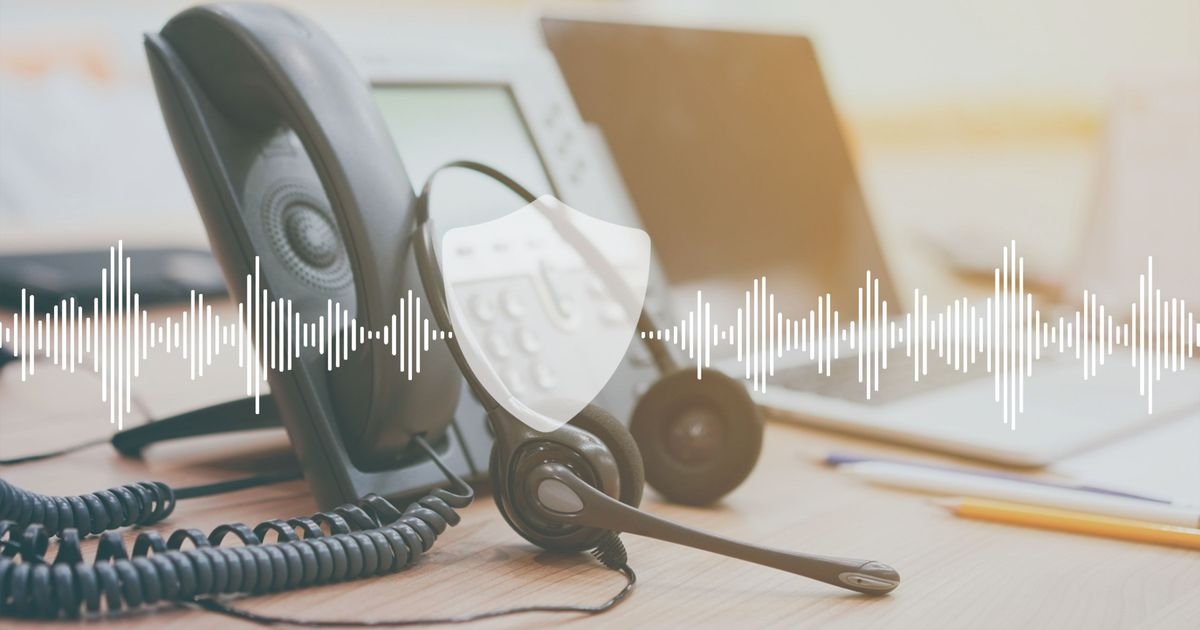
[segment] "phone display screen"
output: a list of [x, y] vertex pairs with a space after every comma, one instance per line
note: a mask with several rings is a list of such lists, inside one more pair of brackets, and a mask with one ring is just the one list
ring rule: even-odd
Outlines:
[[[428, 176], [441, 165], [456, 160], [472, 160], [497, 168], [537, 195], [556, 194], [524, 119], [508, 87], [504, 85], [381, 84], [374, 87], [374, 95], [416, 192], [420, 190]], [[522, 207], [525, 203], [499, 184], [479, 174], [466, 171], [449, 171], [440, 175], [431, 202], [431, 214], [439, 235], [450, 228], [493, 220]]]

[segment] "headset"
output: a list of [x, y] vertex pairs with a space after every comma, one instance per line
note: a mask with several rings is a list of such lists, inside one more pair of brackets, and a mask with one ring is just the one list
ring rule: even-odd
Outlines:
[[[671, 501], [693, 505], [709, 504], [739, 486], [754, 468], [762, 445], [763, 418], [742, 383], [716, 370], [679, 367], [666, 343], [651, 333], [658, 329], [650, 313], [643, 307], [636, 318], [638, 331], [660, 375], [635, 404], [628, 430], [638, 450], [648, 453], [641, 478]], [[413, 206], [417, 231], [414, 236], [415, 262], [435, 320], [442, 330], [453, 331], [441, 267], [437, 259], [430, 205], [434, 183], [440, 174], [450, 170], [464, 170], [480, 174], [502, 185], [524, 203], [539, 210], [562, 239], [586, 262], [589, 270], [620, 303], [639, 304], [607, 256], [569, 220], [563, 220], [550, 204], [542, 204], [532, 192], [496, 168], [473, 161], [455, 161], [439, 167], [428, 177]], [[464, 337], [452, 335], [446, 345], [474, 395], [488, 414], [498, 442], [490, 459], [490, 479], [497, 483], [497, 451], [510, 450], [503, 444], [511, 437], [496, 429], [495, 415], [499, 404], [480, 381], [461, 349]]]
[[[643, 335], [662, 377], [638, 400], [629, 427], [591, 404], [555, 432], [537, 432], [506, 411], [483, 386], [453, 334], [427, 355], [420, 379], [407, 380], [383, 352], [357, 353], [348, 365], [324, 375], [314, 357], [301, 357], [297, 371], [269, 374], [274, 400], [322, 512], [309, 517], [220, 526], [207, 534], [193, 529], [140, 533], [130, 554], [116, 528], [157, 523], [172, 513], [176, 500], [201, 493], [146, 481], [73, 497], [52, 497], [26, 491], [0, 480], [0, 616], [53, 617], [182, 601], [254, 621], [298, 623], [237, 610], [215, 599], [215, 595], [275, 591], [398, 571], [416, 562], [475, 495], [465, 478], [477, 473], [480, 446], [488, 446], [487, 471], [498, 510], [518, 534], [541, 548], [563, 552], [591, 551], [600, 562], [625, 574], [628, 582], [618, 595], [597, 607], [522, 607], [472, 616], [376, 623], [448, 622], [535, 610], [601, 612], [626, 599], [636, 580], [617, 534], [624, 531], [754, 562], [869, 595], [887, 594], [900, 583], [897, 571], [880, 562], [778, 551], [741, 543], [665, 521], [637, 509], [647, 480], [670, 499], [693, 504], [709, 503], [739, 485], [754, 466], [762, 441], [762, 419], [741, 383], [714, 371], [679, 369], [662, 341]], [[335, 297], [352, 306], [360, 321], [380, 323], [405, 290], [423, 295], [441, 329], [454, 331], [433, 240], [430, 201], [437, 173], [462, 168], [492, 178], [528, 204], [536, 197], [496, 168], [473, 162], [451, 162], [432, 174], [415, 196], [388, 134], [348, 61], [315, 24], [279, 8], [251, 4], [198, 7], [184, 11], [145, 42], [165, 119], [232, 294], [255, 255], [263, 255], [263, 284], [311, 309]], [[612, 289], [616, 273], [587, 239], [556, 222], [555, 227]], [[326, 241], [294, 238], [286, 228], [298, 218], [306, 225], [323, 224]], [[79, 539], [89, 534], [102, 536], [95, 562], [84, 562]], [[392, 502], [396, 496], [420, 496], [402, 510]], [[50, 536], [59, 536], [57, 556], [47, 562]], [[645, 332], [655, 328], [644, 309], [637, 327]], [[471, 420], [463, 410], [482, 409], [482, 417]], [[460, 378], [471, 396], [458, 397]], [[232, 535], [244, 545], [221, 546]]]
[[[900, 581], [893, 568], [875, 561], [822, 557], [764, 549], [700, 532], [637, 511], [646, 471], [638, 440], [617, 420], [599, 407], [587, 406], [564, 427], [552, 433], [540, 433], [514, 417], [485, 389], [461, 350], [460, 336], [451, 336], [447, 344], [454, 359], [487, 412], [497, 439], [491, 455], [490, 474], [495, 501], [506, 521], [525, 539], [548, 550], [575, 551], [596, 548], [609, 532], [626, 532], [678, 543], [762, 564], [867, 594], [889, 593]], [[740, 382], [713, 371], [707, 381], [698, 381], [691, 371], [674, 369], [652, 387], [635, 410], [635, 424], [642, 415], [670, 418], [666, 426], [696, 412], [679, 410], [710, 409], [703, 423], [722, 413], [735, 418], [757, 412]], [[435, 250], [429, 203], [437, 175], [451, 169], [471, 170], [497, 181], [528, 204], [538, 200], [531, 192], [498, 170], [478, 162], [460, 161], [443, 165], [428, 178], [414, 205], [418, 233], [414, 237], [418, 270], [439, 326], [453, 330]], [[593, 244], [570, 223], [549, 218], [562, 237], [574, 247], [615, 294], [621, 291], [619, 276]], [[640, 315], [639, 328], [645, 331], [656, 328], [644, 309]], [[646, 336], [656, 358], [667, 354], [664, 346]], [[698, 449], [683, 436], [680, 452]], [[683, 497], [698, 498], [704, 492], [683, 490]], [[657, 423], [642, 419], [642, 429]], [[703, 383], [698, 388], [684, 383]], [[660, 359], [670, 369], [669, 359]]]

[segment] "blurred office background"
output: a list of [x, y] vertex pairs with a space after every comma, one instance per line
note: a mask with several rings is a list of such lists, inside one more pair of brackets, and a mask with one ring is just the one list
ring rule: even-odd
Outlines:
[[[402, 45], [513, 53], [543, 44], [536, 19], [542, 14], [579, 15], [677, 25], [803, 33], [814, 39], [899, 287], [921, 286], [939, 298], [938, 276], [986, 271], [998, 263], [999, 247], [1013, 237], [1021, 242], [1034, 280], [1051, 289], [1067, 284], [1092, 211], [1110, 195], [1111, 182], [1145, 159], [1113, 160], [1113, 120], [1131, 121], [1133, 135], [1161, 137], [1154, 159], [1196, 161], [1195, 139], [1200, 138], [1200, 6], [1195, 0], [1134, 3], [1117, 0], [1011, 0], [1004, 2], [945, 0], [812, 2], [808, 1], [635, 0], [600, 2], [457, 1], [453, 2], [282, 2], [315, 18], [355, 57], [386, 54]], [[157, 29], [188, 2], [141, 1], [95, 2], [0, 2], [0, 252], [116, 241], [204, 244], [203, 233], [162, 123], [141, 48], [141, 33]], [[1194, 186], [1160, 196], [1169, 203], [1200, 213], [1200, 194]], [[1140, 135], [1141, 124], [1158, 130]]]

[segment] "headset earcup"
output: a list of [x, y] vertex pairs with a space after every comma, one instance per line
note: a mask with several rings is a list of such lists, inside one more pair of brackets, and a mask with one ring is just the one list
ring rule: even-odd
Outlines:
[[741, 484], [753, 469], [760, 454], [763, 436], [763, 418], [741, 382], [715, 370], [704, 369], [699, 379], [692, 369], [684, 369], [665, 376], [655, 383], [638, 402], [631, 417], [630, 431], [643, 455], [647, 483], [671, 501], [692, 505], [711, 504]]
[[637, 508], [642, 498], [645, 482], [644, 462], [636, 441], [628, 429], [608, 412], [595, 405], [588, 405], [571, 420], [570, 424], [595, 436], [603, 442], [612, 453], [618, 464], [620, 475], [620, 501]]
[[[566, 427], [545, 435], [546, 442], [558, 444], [556, 460], [562, 461], [564, 451], [574, 452], [566, 459], [573, 459], [582, 464], [585, 460], [588, 466], [607, 468], [616, 465], [619, 488], [616, 498], [636, 508], [640, 503], [644, 487], [644, 472], [642, 460], [635, 441], [624, 426], [607, 412], [590, 404], [577, 414]], [[517, 468], [523, 467], [519, 460], [499, 456], [497, 449], [493, 446], [489, 466], [489, 474], [496, 503], [503, 517], [516, 532], [530, 542], [548, 550], [569, 552], [590, 549], [604, 536], [604, 530], [575, 527], [560, 531], [535, 517], [523, 512], [520, 506], [523, 502], [521, 492], [502, 479], [501, 466], [506, 462]], [[594, 460], [578, 447], [581, 432], [589, 435], [588, 441], [599, 441], [612, 459], [604, 457], [602, 462]]]

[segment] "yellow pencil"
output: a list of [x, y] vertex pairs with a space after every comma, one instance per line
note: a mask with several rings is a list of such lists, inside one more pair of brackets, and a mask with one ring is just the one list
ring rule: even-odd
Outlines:
[[934, 501], [940, 505], [947, 508], [960, 517], [1064, 531], [1127, 540], [1181, 547], [1200, 550], [1200, 529], [1157, 524], [1148, 522], [998, 501], [969, 498], [952, 498]]

